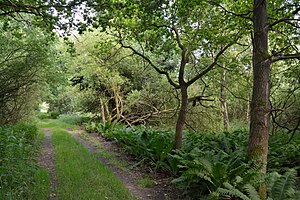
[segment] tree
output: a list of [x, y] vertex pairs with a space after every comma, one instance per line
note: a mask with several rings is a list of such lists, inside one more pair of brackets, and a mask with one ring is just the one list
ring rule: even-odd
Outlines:
[[[75, 26], [79, 29], [81, 28], [82, 22], [74, 17], [75, 13], [77, 13], [81, 10], [83, 5], [86, 0], [72, 0], [68, 1], [62, 0], [50, 0], [52, 1], [44, 0], [38, 0], [40, 1], [32, 0], [4, 0], [0, 2], [0, 20], [4, 22], [12, 21], [23, 22], [32, 24], [50, 32], [54, 29], [58, 29], [62, 32], [68, 33]], [[87, 12], [82, 13], [84, 18], [90, 14]], [[31, 18], [27, 19], [29, 15]]]
[[[111, 9], [107, 13], [114, 16], [108, 23], [110, 27], [115, 29], [118, 33], [119, 42], [123, 48], [129, 49], [136, 55], [143, 58], [157, 73], [165, 76], [168, 81], [176, 90], [180, 90], [180, 107], [176, 124], [175, 144], [175, 148], [180, 148], [182, 143], [182, 134], [186, 119], [189, 102], [205, 101], [210, 100], [203, 94], [189, 98], [188, 91], [190, 86], [204, 77], [215, 67], [225, 51], [235, 43], [239, 36], [238, 31], [230, 31], [231, 21], [227, 24], [224, 24], [224, 19], [228, 16], [217, 7], [205, 1], [175, 1], [173, 2], [165, 1], [138, 2], [129, 0], [124, 2], [118, 2], [116, 6], [119, 9]], [[101, 19], [103, 19], [103, 12], [100, 12]], [[112, 6], [109, 8], [116, 8]]]
[[91, 112], [95, 114], [99, 114], [103, 123], [115, 121], [123, 122], [129, 125], [143, 124], [151, 122], [153, 124], [157, 123], [157, 119], [164, 113], [173, 111], [173, 102], [168, 99], [173, 96], [170, 92], [170, 88], [165, 80], [161, 80], [155, 72], [146, 68], [142, 59], [138, 57], [132, 57], [132, 52], [126, 49], [121, 48], [118, 42], [114, 41], [114, 36], [110, 33], [104, 33], [94, 28], [93, 32], [86, 32], [78, 37], [74, 42], [75, 51], [72, 63], [70, 69], [72, 76], [71, 80], [73, 86], [78, 86], [79, 92], [75, 95], [75, 104], [78, 104], [77, 111], [86, 112]]
[[43, 86], [43, 81], [45, 81], [48, 73], [52, 66], [53, 50], [52, 46], [53, 36], [44, 32], [37, 28], [15, 22], [1, 23], [0, 21], [0, 26], [3, 28], [0, 37], [1, 48], [0, 55], [0, 86], [0, 124], [14, 123], [27, 116], [33, 109], [39, 100], [39, 96], [41, 96], [41, 89]]
[[[283, 47], [279, 50], [273, 50], [271, 56], [269, 53], [269, 31], [274, 29], [275, 26], [281, 23], [288, 23], [283, 27], [278, 28], [299, 28], [299, 25], [291, 23], [297, 19], [295, 16], [300, 10], [300, 8], [298, 4], [291, 5], [292, 9], [283, 3], [282, 9], [289, 14], [272, 22], [268, 19], [267, 0], [255, 0], [253, 4], [253, 72], [253, 89], [251, 105], [250, 132], [248, 147], [248, 156], [259, 165], [263, 165], [262, 169], [262, 173], [266, 173], [266, 169], [268, 152], [269, 130], [270, 122], [270, 114], [272, 111], [270, 104], [270, 76], [271, 64], [276, 61], [294, 58], [300, 58], [300, 53], [297, 52], [293, 53], [285, 53], [291, 51], [296, 51], [291, 46]], [[266, 199], [266, 188], [262, 187], [260, 190], [260, 195], [261, 199]], [[296, 34], [298, 33], [292, 32]]]

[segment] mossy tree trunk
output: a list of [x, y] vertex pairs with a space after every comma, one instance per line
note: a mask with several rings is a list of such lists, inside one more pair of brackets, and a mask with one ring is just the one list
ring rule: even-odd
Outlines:
[[176, 125], [175, 142], [175, 149], [180, 149], [182, 145], [182, 134], [184, 127], [188, 110], [188, 97], [187, 88], [184, 84], [182, 87], [181, 85], [181, 104], [180, 109], [177, 120]]
[[[267, 0], [255, 0], [253, 10], [253, 26], [254, 30], [253, 41], [253, 86], [251, 106], [250, 117], [250, 134], [248, 142], [248, 154], [250, 159], [254, 161], [256, 165], [262, 167], [262, 173], [266, 173], [267, 158], [268, 152], [269, 129], [270, 117], [270, 104], [269, 100], [270, 92], [270, 71], [271, 61], [267, 58], [269, 58], [268, 49], [268, 35], [267, 12]], [[265, 185], [261, 185], [259, 189], [260, 199], [267, 199], [266, 189]]]

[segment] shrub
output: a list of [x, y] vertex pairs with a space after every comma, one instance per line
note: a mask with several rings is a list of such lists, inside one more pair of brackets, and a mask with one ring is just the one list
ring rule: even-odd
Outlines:
[[45, 113], [39, 112], [37, 115], [38, 118], [42, 120], [45, 119], [50, 119], [51, 117], [49, 113]]
[[37, 135], [37, 129], [34, 125], [18, 124], [20, 125], [12, 126], [0, 127], [0, 188], [0, 199], [28, 199], [28, 195], [32, 185], [34, 184], [34, 173], [37, 168], [33, 160], [33, 156], [36, 151], [35, 139]]
[[60, 113], [56, 111], [53, 111], [48, 114], [50, 114], [50, 118], [53, 119], [57, 119], [59, 117]]
[[63, 114], [59, 116], [59, 120], [65, 123], [73, 125], [82, 125], [87, 122], [92, 118], [92, 116], [88, 114], [84, 114], [77, 113], [73, 114]]

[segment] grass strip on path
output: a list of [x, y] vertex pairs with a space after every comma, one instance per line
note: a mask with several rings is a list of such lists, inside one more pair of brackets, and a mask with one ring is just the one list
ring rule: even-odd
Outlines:
[[[35, 173], [34, 177], [35, 183], [30, 195], [29, 199], [34, 200], [47, 200], [49, 199], [50, 191], [50, 184], [51, 186], [50, 176], [48, 171], [49, 170], [40, 165], [42, 164], [41, 163], [38, 163], [39, 167]], [[41, 148], [37, 160], [39, 162], [40, 160], [39, 156], [44, 156], [43, 153], [43, 142], [45, 139], [45, 134], [44, 132], [40, 130], [38, 133], [37, 138], [37, 142], [39, 147]]]
[[112, 171], [108, 169], [102, 164], [85, 148], [75, 139], [72, 137], [65, 131], [59, 128], [52, 128], [52, 140], [54, 147], [56, 166], [56, 170], [59, 184], [58, 187], [58, 198], [63, 200], [74, 199], [79, 199], [88, 200], [93, 199], [98, 200], [130, 200], [135, 198], [131, 196], [129, 192], [118, 178], [114, 175]]

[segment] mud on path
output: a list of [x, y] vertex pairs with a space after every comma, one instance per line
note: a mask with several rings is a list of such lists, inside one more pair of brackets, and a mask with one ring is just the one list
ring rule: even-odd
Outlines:
[[46, 128], [45, 128], [41, 130], [45, 133], [45, 137], [42, 142], [41, 147], [41, 151], [37, 158], [38, 164], [42, 167], [48, 170], [50, 178], [50, 193], [49, 200], [54, 200], [58, 199], [57, 196], [56, 192], [58, 183], [55, 171], [55, 165], [54, 158], [53, 147], [51, 141], [51, 130]]
[[[141, 187], [137, 185], [137, 180], [143, 177], [143, 174], [138, 170], [124, 170], [110, 163], [108, 159], [97, 155], [97, 150], [105, 150], [111, 153], [115, 154], [116, 145], [111, 142], [105, 141], [102, 137], [97, 134], [89, 134], [89, 140], [82, 139], [80, 135], [85, 133], [82, 129], [75, 132], [69, 129], [66, 129], [68, 133], [74, 137], [92, 153], [96, 156], [97, 159], [107, 167], [113, 171], [116, 176], [120, 178], [124, 185], [128, 188], [132, 195], [142, 200], [170, 200], [168, 199], [176, 200], [180, 200], [184, 199], [178, 194], [178, 191], [174, 191], [174, 188], [167, 185], [168, 181], [163, 178], [157, 181], [155, 185], [151, 188], [147, 188]], [[90, 140], [96, 140], [100, 147]]]

